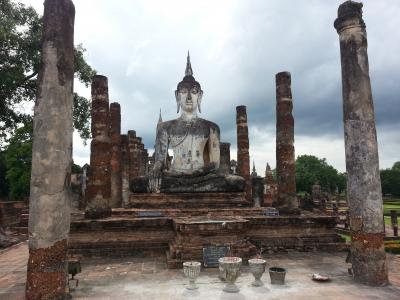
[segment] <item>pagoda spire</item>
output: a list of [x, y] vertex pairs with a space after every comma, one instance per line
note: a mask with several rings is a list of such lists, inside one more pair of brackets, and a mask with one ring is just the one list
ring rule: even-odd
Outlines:
[[251, 177], [257, 177], [258, 175], [256, 171], [255, 163], [253, 159], [253, 167], [251, 175]]
[[188, 50], [187, 61], [185, 73], [185, 76], [192, 76], [193, 74], [193, 73], [190, 60], [190, 55]]
[[159, 124], [163, 122], [162, 117], [161, 109], [160, 107], [159, 117], [158, 124]]

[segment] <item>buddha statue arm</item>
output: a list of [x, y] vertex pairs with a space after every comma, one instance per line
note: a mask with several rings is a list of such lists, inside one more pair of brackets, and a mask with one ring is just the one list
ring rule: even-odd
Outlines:
[[161, 172], [165, 166], [165, 164], [168, 148], [168, 134], [166, 128], [162, 126], [161, 126], [157, 128], [156, 142], [155, 145], [155, 158], [154, 171], [157, 173], [161, 173]]
[[210, 127], [210, 134], [209, 138], [208, 149], [210, 160], [210, 164], [214, 165], [215, 169], [218, 170], [220, 165], [220, 132], [218, 126], [214, 127]]

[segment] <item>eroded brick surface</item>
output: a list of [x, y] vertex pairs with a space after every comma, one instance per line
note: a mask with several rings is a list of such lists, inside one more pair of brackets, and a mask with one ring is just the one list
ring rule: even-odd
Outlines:
[[298, 202], [296, 196], [295, 165], [294, 134], [294, 119], [292, 113], [293, 105], [291, 87], [291, 76], [289, 72], [283, 72], [276, 74], [276, 160], [277, 185], [278, 187], [276, 203], [273, 205], [278, 208], [281, 213], [293, 213], [298, 212]]
[[110, 122], [108, 92], [108, 81], [106, 76], [96, 75], [92, 79], [92, 135], [90, 159], [90, 171], [86, 194], [87, 200], [87, 206], [85, 214], [86, 218], [99, 218], [111, 215], [110, 201], [111, 197], [111, 169], [110, 162], [112, 147], [111, 140], [109, 136], [110, 130]]
[[251, 202], [251, 191], [250, 168], [249, 145], [248, 129], [247, 118], [246, 106], [237, 106], [236, 109], [237, 138], [237, 174], [245, 179], [245, 187], [246, 199]]
[[27, 271], [26, 299], [65, 299], [65, 295], [67, 272], [66, 258], [67, 254], [67, 239], [54, 244], [52, 247], [40, 249], [30, 249]]

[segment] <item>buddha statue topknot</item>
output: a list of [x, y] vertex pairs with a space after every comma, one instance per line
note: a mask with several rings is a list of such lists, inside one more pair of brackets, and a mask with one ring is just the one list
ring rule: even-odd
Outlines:
[[[177, 113], [181, 112], [180, 117], [176, 119], [158, 123], [155, 148], [155, 154], [154, 173], [161, 176], [161, 192], [234, 192], [243, 191], [244, 187], [244, 181], [242, 177], [234, 175], [221, 174], [219, 171], [220, 161], [220, 130], [218, 125], [210, 121], [198, 117], [197, 113], [201, 111], [201, 104], [203, 93], [200, 84], [194, 79], [189, 55], [188, 53], [185, 75], [182, 81], [178, 83], [175, 93], [177, 108]], [[173, 159], [171, 165], [167, 164], [168, 151], [170, 148], [173, 152]]]

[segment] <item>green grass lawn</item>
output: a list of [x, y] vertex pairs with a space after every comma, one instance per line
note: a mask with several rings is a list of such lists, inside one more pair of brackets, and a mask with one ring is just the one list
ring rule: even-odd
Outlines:
[[[389, 216], [384, 216], [384, 221], [386, 226], [391, 226], [391, 217]], [[400, 218], [399, 216], [397, 220], [399, 225], [400, 225]]]
[[383, 205], [384, 209], [384, 214], [386, 215], [390, 214], [390, 210], [397, 210], [399, 215], [400, 215], [400, 202], [392, 201], [384, 201]]

